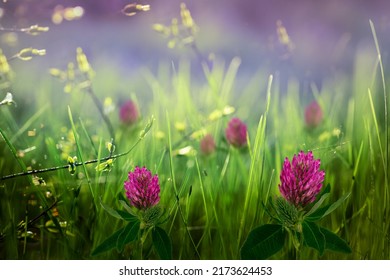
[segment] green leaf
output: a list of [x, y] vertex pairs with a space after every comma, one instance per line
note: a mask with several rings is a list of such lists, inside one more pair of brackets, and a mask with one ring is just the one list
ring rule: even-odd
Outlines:
[[327, 184], [325, 188], [323, 188], [319, 194], [318, 198], [319, 198], [328, 193], [330, 193], [330, 184]]
[[343, 196], [329, 207], [329, 208], [325, 213], [323, 217], [329, 214], [339, 207], [350, 195], [352, 193], [349, 193]]
[[135, 215], [135, 214], [132, 208], [131, 207], [128, 199], [124, 197], [123, 193], [121, 192], [120, 192], [117, 197], [120, 204], [125, 210], [131, 214]]
[[129, 206], [130, 206], [128, 199], [124, 196], [123, 191], [120, 191], [117, 195], [117, 197], [118, 201], [122, 201]]
[[122, 228], [118, 230], [106, 239], [92, 251], [91, 256], [97, 255], [101, 253], [105, 252], [114, 248], [115, 248], [119, 237], [123, 231], [124, 231], [125, 227], [122, 227]]
[[309, 215], [310, 215], [318, 209], [323, 203], [326, 198], [329, 197], [330, 193], [330, 184], [327, 184], [325, 188], [323, 188], [317, 196], [316, 200], [314, 202], [314, 206], [307, 212], [306, 216]]
[[119, 219], [122, 219], [121, 215], [115, 210], [109, 206], [105, 204], [101, 201], [100, 202], [100, 203], [103, 209], [112, 216]]
[[303, 221], [302, 226], [302, 230], [305, 244], [310, 247], [316, 249], [322, 255], [325, 249], [325, 238], [319, 227], [319, 226], [312, 222]]
[[328, 210], [330, 208], [331, 204], [324, 206], [318, 209], [310, 214], [305, 216], [304, 219], [306, 221], [308, 221], [312, 222], [320, 220]]
[[119, 210], [115, 210], [120, 217], [122, 219], [126, 221], [133, 221], [137, 220], [137, 217], [126, 211]]
[[119, 200], [119, 202], [126, 211], [130, 214], [134, 216], [137, 216], [137, 214], [136, 214], [134, 209], [129, 206], [125, 201], [121, 200]]
[[325, 228], [321, 227], [320, 228], [320, 229], [325, 238], [325, 249], [326, 249], [337, 252], [346, 253], [351, 253], [352, 251], [350, 247], [345, 240], [342, 239], [332, 232]]
[[313, 202], [316, 203], [325, 195], [330, 194], [330, 188], [331, 190], [330, 184], [328, 184], [323, 188], [322, 188], [320, 192], [317, 196], [315, 201]]
[[277, 252], [282, 249], [285, 242], [286, 233], [281, 225], [273, 224], [267, 224], [256, 228], [251, 231], [248, 236], [240, 250], [241, 259], [266, 259], [270, 257]]
[[[104, 204], [101, 200], [100, 203], [103, 209], [112, 216], [116, 218], [121, 219], [127, 221], [133, 221], [137, 218], [133, 214], [126, 211], [118, 210], [112, 208], [106, 204]], [[122, 201], [119, 202], [122, 202], [125, 206], [126, 204], [126, 203]]]
[[117, 240], [117, 244], [116, 245], [117, 249], [119, 252], [123, 251], [124, 246], [129, 243], [137, 239], [140, 227], [140, 223], [137, 219], [136, 221], [130, 222], [126, 225], [124, 229], [120, 234]]
[[318, 209], [305, 217], [305, 220], [308, 221], [317, 221], [328, 215], [336, 209], [349, 197], [350, 193], [348, 193], [332, 204], [327, 205]]
[[321, 197], [313, 206], [306, 214], [306, 216], [309, 216], [317, 210], [323, 203], [325, 199], [329, 197], [329, 195], [331, 194], [327, 193], [321, 196]]
[[165, 230], [159, 227], [155, 227], [152, 232], [152, 238], [154, 247], [159, 255], [160, 259], [164, 260], [168, 260], [172, 259], [172, 244], [170, 239]]

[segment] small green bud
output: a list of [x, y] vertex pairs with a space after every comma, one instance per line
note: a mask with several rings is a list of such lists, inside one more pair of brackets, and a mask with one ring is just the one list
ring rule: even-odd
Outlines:
[[74, 64], [75, 63], [69, 62], [67, 68], [67, 80], [69, 81], [73, 81], [75, 79]]
[[170, 28], [167, 27], [161, 24], [153, 24], [152, 27], [153, 30], [167, 37], [170, 36], [170, 32], [171, 32]]
[[165, 28], [165, 26], [161, 24], [153, 24], [152, 27], [152, 29], [156, 31], [156, 32], [163, 33], [163, 32]]
[[45, 223], [45, 227], [49, 232], [54, 233], [59, 233], [59, 230], [58, 229], [52, 220], [49, 220]]
[[125, 15], [128, 16], [133, 16], [137, 14], [139, 12], [145, 12], [150, 10], [150, 5], [144, 5], [132, 3], [131, 4], [127, 4], [122, 10], [121, 12]]
[[294, 45], [291, 40], [289, 36], [285, 27], [283, 26], [282, 21], [278, 20], [276, 24], [277, 26], [277, 33], [280, 44], [287, 46], [288, 50], [291, 51], [294, 49]]
[[221, 118], [222, 116], [222, 112], [219, 110], [214, 110], [213, 112], [209, 114], [208, 119], [210, 121], [215, 121]]
[[95, 167], [95, 169], [97, 172], [110, 171], [113, 165], [113, 161], [115, 160], [112, 159], [108, 159], [108, 160], [99, 164]]
[[176, 39], [172, 39], [168, 41], [167, 46], [170, 50], [171, 49], [175, 48], [176, 44]]
[[173, 18], [171, 22], [171, 29], [172, 35], [176, 37], [177, 35], [178, 37], [179, 33], [178, 20], [175, 18]]
[[77, 158], [75, 155], [74, 157], [68, 156], [68, 169], [71, 175], [74, 175], [76, 171], [76, 168]]
[[195, 139], [198, 140], [202, 138], [207, 134], [207, 130], [203, 128], [202, 128], [198, 130], [193, 132], [190, 137], [191, 139]]
[[109, 115], [108, 114], [114, 111], [115, 107], [113, 100], [111, 97], [106, 97], [103, 102], [103, 111], [105, 115]]
[[173, 153], [174, 155], [187, 156], [195, 156], [196, 154], [196, 150], [191, 146], [187, 146], [185, 147], [184, 147], [180, 149], [174, 151]]
[[186, 128], [186, 123], [181, 121], [176, 121], [174, 125], [177, 131], [182, 132], [184, 132]]
[[110, 153], [113, 153], [115, 150], [115, 144], [114, 146], [112, 142], [106, 142], [106, 147]]
[[191, 28], [195, 25], [194, 24], [190, 11], [189, 11], [184, 3], [181, 3], [180, 7], [181, 9], [180, 13], [181, 15], [182, 23], [185, 27], [190, 28]]
[[183, 45], [189, 45], [193, 44], [195, 40], [193, 36], [189, 36], [187, 37], [182, 39], [182, 41], [181, 41]]
[[283, 225], [291, 229], [295, 230], [299, 230], [300, 222], [300, 218], [299, 211], [294, 205], [290, 203], [282, 197], [278, 197], [277, 199], [276, 197], [276, 209], [279, 219], [282, 221]]
[[42, 177], [33, 176], [32, 181], [35, 186], [46, 186], [46, 183]]
[[50, 75], [57, 78], [62, 78], [64, 75], [63, 71], [59, 70], [61, 69], [55, 68], [50, 68], [49, 71]]
[[41, 49], [25, 48], [26, 49], [22, 49], [16, 56], [18, 58], [25, 61], [30, 60], [35, 56], [42, 56], [46, 55], [46, 51], [45, 49]]
[[32, 52], [34, 55], [38, 55], [41, 56], [46, 55], [46, 50], [44, 49], [33, 49]]
[[225, 106], [223, 109], [223, 115], [229, 115], [235, 112], [235, 108], [231, 106]]
[[152, 126], [154, 121], [154, 116], [152, 116], [148, 122], [145, 127], [140, 133], [139, 138], [142, 139], [144, 138], [147, 133], [148, 133]]
[[79, 70], [83, 73], [88, 73], [90, 70], [90, 66], [86, 56], [83, 51], [82, 48], [78, 47], [77, 50], [77, 54], [76, 58], [78, 65]]
[[29, 231], [20, 231], [18, 237], [23, 239], [25, 238], [34, 240], [32, 239], [36, 238], [37, 234], [35, 232]]
[[71, 93], [74, 87], [72, 83], [69, 82], [65, 84], [64, 88], [64, 92], [67, 93]]
[[0, 73], [7, 74], [10, 72], [10, 66], [9, 66], [7, 58], [6, 58], [1, 49], [0, 50]]
[[26, 32], [26, 33], [34, 36], [44, 32], [48, 32], [49, 31], [49, 27], [44, 27], [37, 25], [33, 25], [28, 28], [22, 29], [22, 31]]
[[[59, 231], [58, 229], [52, 220], [48, 220], [45, 224], [45, 227], [49, 232], [54, 233], [59, 233]], [[62, 229], [66, 229], [67, 227], [67, 222], [65, 221], [61, 221], [60, 220], [59, 225]]]
[[143, 220], [143, 224], [146, 226], [156, 225], [163, 214], [164, 211], [162, 207], [158, 205], [155, 206], [147, 209], [143, 215], [142, 220]]

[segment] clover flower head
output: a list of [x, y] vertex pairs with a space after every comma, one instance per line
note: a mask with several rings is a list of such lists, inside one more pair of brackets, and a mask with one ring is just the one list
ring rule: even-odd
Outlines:
[[325, 174], [325, 172], [320, 170], [320, 159], [314, 159], [311, 150], [306, 154], [301, 150], [298, 155], [294, 155], [291, 163], [288, 158], [285, 159], [280, 176], [280, 180], [279, 189], [283, 197], [292, 204], [299, 208], [299, 207], [303, 207], [315, 201], [316, 197], [322, 188]]
[[158, 177], [157, 175], [152, 176], [151, 172], [147, 168], [143, 167], [141, 168], [137, 166], [133, 172], [128, 172], [128, 179], [124, 183], [124, 187], [126, 195], [130, 202], [133, 206], [140, 210], [146, 210], [152, 207], [158, 203], [160, 199], [159, 195], [160, 193], [160, 187]]
[[214, 139], [211, 134], [207, 134], [201, 139], [200, 144], [200, 149], [203, 155], [208, 155], [212, 154], [215, 150], [215, 143]]
[[247, 126], [238, 118], [232, 118], [229, 122], [225, 131], [226, 138], [229, 144], [233, 145], [233, 146], [238, 148], [246, 145], [247, 143]]
[[122, 122], [130, 125], [136, 123], [139, 117], [139, 113], [138, 109], [136, 105], [132, 100], [129, 100], [125, 102], [120, 106], [119, 117]]
[[310, 128], [314, 128], [316, 127], [322, 122], [323, 118], [323, 114], [322, 109], [318, 103], [316, 102], [318, 101], [312, 101], [305, 109], [305, 120], [306, 126]]

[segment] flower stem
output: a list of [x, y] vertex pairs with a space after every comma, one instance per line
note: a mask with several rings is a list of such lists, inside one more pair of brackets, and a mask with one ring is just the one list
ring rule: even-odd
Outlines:
[[[21, 176], [31, 175], [64, 169], [69, 168], [69, 164], [60, 166], [56, 166], [42, 169], [30, 170], [26, 170], [24, 164], [16, 154], [15, 148], [11, 145], [3, 131], [0, 128], [0, 133], [9, 145], [10, 149], [14, 156], [21, 166], [25, 171], [18, 173], [7, 175], [0, 177], [0, 181], [15, 178]], [[152, 123], [149, 121], [144, 130], [144, 134], [138, 138], [131, 148], [125, 152], [119, 154], [111, 155], [101, 158], [89, 160], [82, 162], [77, 162], [73, 163], [74, 167], [91, 164], [99, 162], [103, 162], [111, 159], [115, 159], [126, 155], [130, 153], [139, 143], [143, 139], [145, 135], [150, 129]]]

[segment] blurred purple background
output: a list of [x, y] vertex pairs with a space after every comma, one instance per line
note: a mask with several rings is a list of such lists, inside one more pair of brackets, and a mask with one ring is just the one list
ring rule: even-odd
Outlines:
[[[152, 23], [161, 23], [169, 25], [171, 18], [180, 16], [180, 3], [185, 2], [200, 29], [197, 40], [201, 50], [206, 55], [211, 52], [216, 53], [228, 61], [236, 55], [242, 59], [242, 71], [252, 72], [265, 64], [272, 71], [295, 72], [298, 77], [320, 84], [324, 76], [335, 70], [348, 73], [352, 71], [356, 49], [366, 45], [374, 46], [368, 19], [374, 22], [381, 45], [383, 59], [387, 63], [390, 44], [390, 0], [331, 0], [323, 1], [301, 0], [208, 0], [151, 0], [135, 1], [111, 0], [104, 1], [18, 0], [3, 1], [0, 5], [2, 10], [1, 25], [8, 27], [23, 27], [35, 24], [51, 26], [50, 32], [37, 37], [19, 36], [19, 47], [29, 46], [47, 49], [47, 55], [52, 66], [60, 66], [74, 56], [74, 50], [79, 46], [83, 47], [91, 59], [103, 64], [109, 60], [129, 70], [137, 71], [138, 67], [145, 66], [155, 67], [161, 58], [170, 58], [174, 60], [183, 55], [194, 55], [187, 51], [166, 49], [166, 40], [151, 30]], [[281, 20], [286, 28], [294, 45], [294, 50], [288, 61], [280, 58], [281, 54], [271, 46], [277, 41], [276, 28], [276, 20]], [[57, 4], [65, 7], [82, 6], [86, 12], [81, 19], [62, 23], [58, 25], [52, 23], [51, 17]], [[151, 10], [131, 17], [122, 14], [121, 9], [128, 3], [150, 4]], [[7, 52], [7, 46], [0, 40], [0, 47]]]

